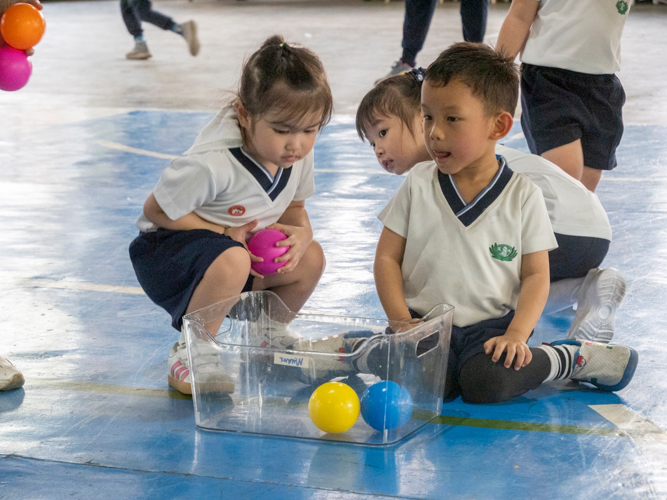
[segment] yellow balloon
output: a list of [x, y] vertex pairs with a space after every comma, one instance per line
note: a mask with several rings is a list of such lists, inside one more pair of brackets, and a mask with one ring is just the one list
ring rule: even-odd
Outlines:
[[346, 431], [352, 427], [358, 418], [360, 410], [360, 404], [359, 399], [355, 391], [348, 385], [338, 382], [327, 382], [316, 389], [311, 396], [308, 407], [311, 419], [316, 426], [323, 431], [329, 433], [341, 433]]

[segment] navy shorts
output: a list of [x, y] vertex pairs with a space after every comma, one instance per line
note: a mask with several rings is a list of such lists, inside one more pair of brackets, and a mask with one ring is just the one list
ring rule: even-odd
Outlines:
[[608, 251], [610, 245], [610, 241], [602, 238], [574, 236], [554, 233], [559, 247], [548, 252], [550, 271], [550, 281], [552, 282], [570, 278], [578, 278], [586, 276], [589, 270], [600, 266], [604, 259]]
[[[161, 228], [154, 232], [142, 233], [130, 244], [129, 253], [138, 281], [149, 298], [155, 303], [166, 310], [172, 316], [172, 326], [180, 331], [184, 315], [193, 294], [208, 268], [219, 255], [230, 248], [242, 245], [229, 237], [206, 229], [199, 229], [184, 231], [169, 230]], [[251, 291], [253, 282], [253, 278], [250, 274], [242, 291]]]
[[[474, 356], [484, 352], [484, 343], [492, 338], [504, 335], [515, 314], [513, 310], [503, 317], [485, 320], [475, 324], [464, 327], [452, 326], [447, 372], [447, 378], [445, 392], [445, 396], [453, 392], [457, 395], [460, 390], [458, 381], [461, 370], [465, 363]], [[414, 311], [409, 310], [413, 318], [421, 318], [419, 314]], [[422, 346], [427, 349], [431, 346]]]
[[584, 162], [585, 166], [600, 170], [611, 170], [617, 165], [615, 152], [623, 135], [622, 107], [625, 102], [625, 94], [619, 79], [613, 74], [594, 75], [555, 68], [523, 64], [521, 82], [522, 128], [531, 152], [538, 155], [555, 148], [581, 139]]

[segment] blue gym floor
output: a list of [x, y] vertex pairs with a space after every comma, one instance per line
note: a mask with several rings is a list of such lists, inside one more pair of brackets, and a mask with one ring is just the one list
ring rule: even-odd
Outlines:
[[[211, 115], [204, 113], [137, 111], [112, 117], [56, 127], [18, 142], [0, 143], [0, 322], [1, 354], [12, 360], [26, 376], [25, 388], [0, 395], [0, 499], [60, 498], [313, 498], [552, 499], [667, 498], [667, 316], [664, 305], [667, 295], [667, 127], [627, 126], [619, 152], [619, 168], [605, 175], [597, 191], [610, 217], [615, 239], [603, 267], [618, 267], [628, 279], [628, 293], [617, 314], [615, 342], [633, 345], [641, 357], [632, 384], [617, 394], [602, 393], [568, 383], [548, 384], [508, 404], [469, 406], [459, 400], [443, 405], [442, 417], [393, 447], [369, 447], [205, 431], [195, 428], [192, 400], [168, 388], [166, 378], [168, 349], [178, 337], [167, 316], [140, 291], [128, 258], [128, 245], [135, 236], [134, 220], [170, 157], [186, 150]], [[324, 245], [328, 267], [306, 309], [338, 314], [384, 317], [373, 285], [372, 260], [381, 225], [376, 216], [403, 179], [384, 173], [375, 161], [371, 148], [358, 140], [351, 116], [337, 116], [316, 142], [316, 195], [307, 202], [316, 238]], [[572, 316], [566, 313], [541, 320], [532, 344], [563, 338]], [[517, 124], [504, 144], [526, 150]]]

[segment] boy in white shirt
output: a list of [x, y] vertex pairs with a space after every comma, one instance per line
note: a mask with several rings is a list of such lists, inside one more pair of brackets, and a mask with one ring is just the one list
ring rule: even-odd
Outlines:
[[633, 0], [514, 0], [499, 34], [496, 49], [512, 59], [521, 53], [522, 69], [521, 89], [522, 93], [522, 127], [532, 154], [538, 154], [551, 161], [585, 185], [590, 191], [595, 191], [603, 170], [611, 170], [617, 165], [615, 153], [623, 134], [622, 107], [625, 101], [625, 95], [622, 85], [614, 73], [620, 70], [620, 38]]
[[[465, 402], [492, 403], [513, 399], [547, 381], [567, 378], [590, 383], [603, 390], [617, 391], [629, 384], [637, 364], [637, 353], [629, 347], [568, 340], [531, 349], [526, 344], [544, 308], [549, 291], [549, 251], [557, 246], [541, 190], [526, 177], [511, 171], [503, 157], [495, 155], [496, 142], [510, 131], [518, 96], [518, 71], [511, 60], [480, 44], [462, 43], [451, 46], [426, 70], [422, 93], [425, 141], [432, 161], [419, 164], [410, 171], [403, 185], [379, 216], [384, 226], [377, 249], [374, 272], [379, 297], [389, 320], [404, 321], [423, 317], [433, 306], [444, 302], [455, 306], [446, 391], [446, 396], [461, 393]], [[371, 358], [358, 363], [372, 372]]]

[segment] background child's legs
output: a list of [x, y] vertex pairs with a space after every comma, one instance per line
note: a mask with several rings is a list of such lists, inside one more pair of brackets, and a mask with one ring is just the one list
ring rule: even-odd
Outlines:
[[164, 30], [171, 30], [175, 23], [171, 18], [152, 9], [152, 4], [150, 0], [124, 0], [129, 2], [134, 12], [141, 20], [154, 25]]
[[546, 159], [557, 165], [567, 173], [576, 179], [581, 181], [584, 186], [591, 191], [594, 192], [601, 178], [602, 171], [585, 166], [581, 140], [577, 140], [542, 153], [541, 156]]
[[290, 310], [298, 312], [310, 297], [318, 283], [324, 271], [326, 262], [322, 248], [317, 241], [312, 241], [295, 270], [288, 273], [282, 273], [266, 276], [262, 279], [255, 279], [253, 285], [253, 291], [269, 290], [277, 294]]
[[132, 0], [121, 0], [120, 5], [122, 17], [129, 33], [135, 38], [143, 36], [143, 30], [141, 26], [141, 20], [138, 14], [134, 9]]

